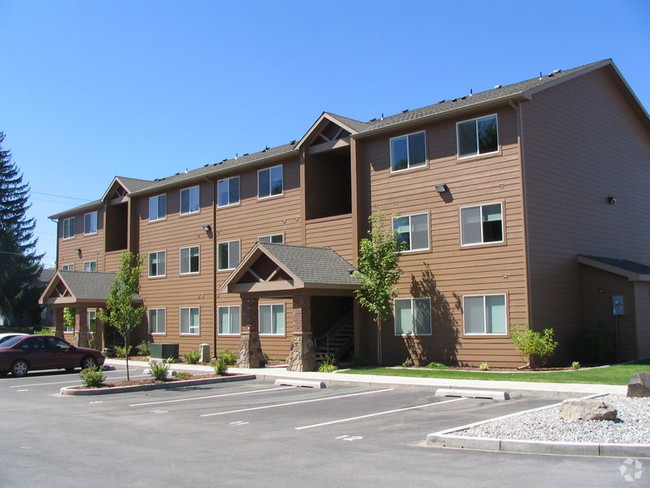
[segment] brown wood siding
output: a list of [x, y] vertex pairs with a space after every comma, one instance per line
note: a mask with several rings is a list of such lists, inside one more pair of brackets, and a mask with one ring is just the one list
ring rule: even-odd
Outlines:
[[[62, 238], [63, 219], [60, 219], [58, 227], [59, 231], [58, 268], [61, 269], [63, 265], [74, 264], [75, 271], [84, 271], [84, 262], [97, 261], [97, 272], [114, 271], [114, 270], [107, 268], [104, 258], [104, 238], [105, 234], [103, 218], [104, 214], [103, 210], [99, 209], [97, 220], [97, 233], [93, 234], [84, 234], [84, 215], [90, 212], [85, 212], [75, 215], [75, 237], [67, 239]], [[81, 257], [78, 256], [77, 249], [81, 249]]]
[[[564, 358], [570, 360], [569, 345], [582, 326], [581, 286], [576, 255], [581, 254], [619, 258], [650, 264], [650, 228], [638, 224], [647, 220], [650, 180], [650, 136], [627, 101], [620, 93], [607, 69], [601, 69], [535, 94], [531, 102], [522, 103], [526, 198], [531, 286], [531, 322], [536, 329], [555, 327]], [[616, 205], [610, 205], [606, 200], [610, 196], [617, 197]]]
[[635, 282], [636, 328], [637, 356], [640, 358], [650, 359], [650, 283], [645, 283]]
[[304, 245], [318, 247], [328, 247], [332, 249], [349, 262], [353, 263], [356, 253], [356, 249], [352, 237], [352, 215], [346, 215], [312, 220], [306, 221], [306, 241]]

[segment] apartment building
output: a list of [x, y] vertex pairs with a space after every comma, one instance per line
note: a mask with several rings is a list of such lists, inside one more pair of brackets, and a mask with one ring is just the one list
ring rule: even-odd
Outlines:
[[[136, 340], [179, 344], [181, 352], [209, 343], [212, 351], [240, 351], [240, 364], [258, 366], [262, 353], [272, 359], [288, 359], [293, 370], [313, 369], [316, 351], [339, 355], [350, 352], [371, 362], [377, 357], [377, 332], [372, 319], [352, 298], [358, 282], [352, 277], [359, 243], [368, 231], [368, 216], [381, 212], [406, 246], [400, 261], [403, 274], [394, 304], [395, 316], [382, 327], [383, 362], [397, 365], [409, 357], [419, 364], [432, 361], [463, 365], [518, 366], [523, 363], [510, 338], [512, 327], [525, 323], [535, 330], [553, 328], [560, 344], [555, 361], [564, 362], [575, 359], [577, 339], [601, 327], [615, 335], [614, 352], [619, 360], [650, 356], [650, 226], [647, 220], [650, 180], [650, 119], [611, 60], [605, 60], [388, 116], [364, 122], [324, 112], [299, 140], [154, 181], [116, 177], [98, 201], [51, 216], [58, 222], [58, 271], [43, 294], [41, 302], [54, 306], [57, 332], [84, 343], [91, 335], [99, 346], [114, 340], [115, 335], [96, 322], [96, 309], [102, 307], [123, 250], [144, 256], [140, 298], [148, 310], [146, 322], [136, 331]], [[76, 308], [75, 330], [64, 331], [61, 322], [62, 307]]]

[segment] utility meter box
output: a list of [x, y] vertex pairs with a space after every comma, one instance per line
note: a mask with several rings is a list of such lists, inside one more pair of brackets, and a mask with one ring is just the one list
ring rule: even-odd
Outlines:
[[178, 358], [179, 350], [179, 345], [170, 343], [150, 343], [151, 351], [151, 359], [160, 359], [165, 360], [171, 357], [175, 360], [179, 359]]
[[625, 313], [624, 301], [624, 297], [619, 295], [616, 295], [612, 297], [613, 316], [614, 315], [615, 316], [624, 315]]

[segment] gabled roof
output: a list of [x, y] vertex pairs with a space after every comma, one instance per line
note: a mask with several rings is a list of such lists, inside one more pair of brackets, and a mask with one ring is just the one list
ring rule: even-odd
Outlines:
[[[100, 305], [105, 304], [106, 298], [117, 273], [69, 271], [58, 270], [50, 281], [40, 298], [39, 303], [43, 304], [62, 305], [85, 304]], [[141, 301], [141, 297], [137, 296], [133, 296], [135, 301]]]
[[650, 281], [650, 266], [645, 265], [637, 262], [614, 258], [578, 255], [578, 262], [595, 268], [625, 277], [630, 281]]

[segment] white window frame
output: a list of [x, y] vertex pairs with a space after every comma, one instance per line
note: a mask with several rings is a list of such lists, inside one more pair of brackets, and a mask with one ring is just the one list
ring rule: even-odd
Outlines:
[[[409, 298], [395, 298], [393, 306], [394, 324], [394, 336], [432, 336], [431, 297], [411, 297]], [[399, 302], [406, 302], [406, 301], [410, 302], [411, 318], [411, 323], [415, 324], [415, 315], [417, 311], [417, 307], [413, 307], [416, 301], [425, 301], [428, 303], [429, 317], [428, 332], [419, 333], [413, 332], [415, 331], [398, 333], [397, 328], [398, 317], [397, 314], [398, 309], [396, 303]]]
[[[150, 308], [147, 310], [148, 322], [148, 332], [152, 335], [166, 335], [166, 308]], [[152, 321], [151, 312], [155, 312], [155, 327], [152, 327]], [[161, 324], [161, 320], [162, 322], [162, 327]]]
[[[240, 176], [234, 176], [232, 177], [218, 180], [217, 185], [217, 207], [222, 208], [239, 204], [241, 200], [241, 189]], [[220, 203], [220, 194], [221, 196], [220, 186], [223, 184], [228, 185], [228, 203], [224, 204]], [[236, 180], [237, 190], [237, 197], [236, 201], [232, 201], [231, 188], [231, 182]]]
[[[181, 307], [179, 310], [179, 335], [200, 335], [200, 307]], [[184, 327], [183, 319], [184, 311], [188, 311], [188, 316], [187, 316], [190, 321], [187, 325], [187, 331], [183, 331]], [[191, 324], [192, 313], [193, 309], [197, 311], [197, 323], [194, 325]]]
[[422, 216], [426, 216], [427, 230], [427, 247], [423, 248], [419, 248], [413, 249], [410, 248], [402, 251], [404, 253], [419, 252], [426, 251], [430, 250], [431, 246], [430, 219], [428, 212], [413, 214], [394, 216], [392, 219], [392, 227], [393, 231], [396, 231], [395, 224], [396, 219], [409, 218], [409, 247], [412, 245], [412, 241], [411, 236], [413, 232], [412, 219], [414, 217]]
[[[260, 335], [269, 336], [286, 336], [286, 312], [285, 305], [280, 303], [275, 303], [273, 304], [260, 304], [258, 307], [258, 323], [259, 331]], [[274, 312], [274, 307], [282, 307], [282, 312], [283, 322], [281, 325], [281, 332], [262, 332], [262, 308], [265, 308], [270, 306], [271, 310], [272, 321], [276, 315]], [[273, 322], [270, 327], [273, 328]], [[276, 324], [276, 329], [278, 328]]]
[[[279, 233], [277, 234], [272, 234], [258, 237], [258, 242], [263, 243], [275, 243], [284, 244], [284, 235], [283, 233]], [[280, 242], [273, 242], [274, 237], [275, 239], [279, 238]]]
[[74, 263], [72, 264], [66, 264], [62, 265], [61, 270], [64, 271], [75, 271], [75, 267]]
[[[187, 215], [197, 213], [200, 211], [200, 186], [196, 185], [191, 187], [185, 188], [180, 190], [180, 194], [179, 209], [180, 215]], [[189, 193], [188, 201], [189, 209], [184, 211], [183, 210], [183, 196], [185, 192]], [[192, 211], [192, 207], [194, 192], [196, 192], [195, 196], [196, 202], [196, 209]]]
[[[148, 220], [151, 222], [165, 220], [167, 215], [167, 195], [165, 192], [164, 194], [157, 195], [149, 197], [149, 201], [148, 213], [149, 211]], [[160, 204], [161, 198], [164, 202], [163, 207], [163, 213], [161, 216], [160, 208]], [[152, 219], [152, 208], [155, 208], [155, 214]]]
[[87, 313], [87, 324], [88, 332], [95, 334], [97, 330], [97, 311], [95, 310], [88, 310]]
[[[257, 193], [258, 199], [265, 199], [269, 198], [278, 197], [284, 194], [284, 169], [282, 164], [274, 166], [257, 171]], [[281, 185], [282, 187], [279, 193], [272, 194], [272, 183], [271, 176], [272, 170], [280, 167], [281, 175]], [[269, 183], [268, 194], [263, 196], [260, 193], [260, 174], [269, 171]]]
[[[157, 251], [149, 252], [148, 254], [147, 269], [149, 278], [161, 278], [166, 276], [167, 263], [166, 254], [166, 250]], [[151, 257], [154, 253], [158, 258], [160, 254], [164, 255], [164, 269], [162, 274], [158, 273], [154, 275], [151, 274]], [[160, 262], [157, 262], [157, 268], [161, 267], [160, 266]]]
[[63, 225], [62, 232], [62, 236], [64, 240], [69, 239], [73, 239], [75, 236], [75, 226], [76, 224], [75, 217], [71, 217], [63, 220], [62, 227]]
[[[427, 155], [426, 131], [420, 131], [391, 138], [390, 138], [389, 142], [390, 164], [391, 172], [394, 173], [411, 170], [412, 169], [426, 167], [428, 162]], [[410, 159], [411, 159], [410, 150], [409, 137], [422, 134], [424, 145], [424, 159], [422, 163], [415, 164], [411, 164]], [[402, 139], [406, 139], [407, 163], [406, 168], [394, 169], [393, 152], [393, 146], [397, 141]]]
[[[97, 272], [97, 261], [87, 261], [83, 263], [84, 268], [84, 272]], [[95, 268], [93, 269], [88, 269], [90, 268]]]
[[[90, 235], [97, 234], [98, 230], [98, 211], [95, 211], [84, 214], [84, 235]], [[93, 214], [94, 216], [94, 230], [92, 229], [93, 225]], [[91, 221], [90, 226], [88, 221], [89, 217]], [[90, 232], [88, 227], [91, 227]]]
[[[467, 336], [478, 336], [491, 337], [498, 336], [503, 337], [508, 335], [508, 305], [507, 294], [503, 293], [487, 293], [489, 294], [466, 295], [462, 296], [463, 316], [463, 333]], [[497, 333], [493, 332], [486, 332], [487, 316], [487, 312], [486, 301], [488, 297], [503, 297], [504, 316], [503, 318], [505, 326], [505, 331]], [[483, 300], [483, 332], [468, 332], [467, 329], [466, 298], [476, 298], [480, 296]]]
[[[493, 202], [489, 203], [462, 207], [459, 209], [460, 231], [460, 238], [461, 246], [466, 247], [496, 244], [505, 242], [505, 223], [504, 206], [502, 202]], [[493, 205], [500, 205], [501, 221], [501, 240], [486, 242], [484, 237], [483, 220], [483, 209]], [[463, 212], [475, 208], [480, 208], [480, 222], [481, 238], [480, 242], [464, 243], [464, 235]]]
[[[233, 240], [229, 241], [222, 241], [217, 244], [217, 271], [226, 271], [235, 269], [239, 264], [241, 260], [241, 247], [240, 240]], [[228, 261], [228, 268], [221, 268], [221, 254], [222, 250], [221, 246], [227, 243]], [[238, 256], [237, 263], [233, 265], [231, 261], [231, 247], [236, 244]]]
[[[500, 149], [499, 130], [498, 114], [495, 113], [484, 116], [465, 120], [457, 122], [456, 125], [457, 159], [464, 159], [495, 154], [499, 153]], [[478, 122], [483, 119], [493, 118], [494, 116], [496, 123], [496, 137], [497, 139], [496, 150], [488, 152], [481, 153], [480, 148], [478, 130]], [[476, 153], [461, 155], [460, 152], [460, 142], [459, 125], [474, 121], [475, 123], [476, 149]]]
[[[238, 306], [218, 306], [218, 329], [219, 335], [226, 336], [239, 336], [241, 333], [241, 307], [237, 305]], [[227, 331], [224, 331], [226, 328], [222, 322], [221, 309], [227, 309], [228, 322], [227, 327]], [[233, 317], [232, 310], [236, 309], [237, 311], [238, 322], [235, 327], [237, 330], [233, 332]]]
[[[179, 249], [179, 274], [183, 275], [200, 274], [200, 257], [201, 255], [200, 246], [187, 246]], [[191, 271], [192, 256], [192, 252], [193, 248], [197, 250], [197, 271]], [[183, 271], [184, 263], [187, 259], [187, 265], [188, 271]], [[185, 258], [183, 255], [184, 250], [188, 252], [188, 254]]]

